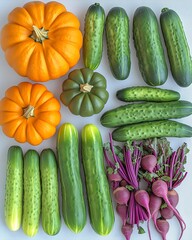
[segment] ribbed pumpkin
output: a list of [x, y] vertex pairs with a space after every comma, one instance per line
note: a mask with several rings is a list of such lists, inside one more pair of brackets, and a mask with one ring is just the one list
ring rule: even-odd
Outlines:
[[28, 142], [33, 145], [37, 145], [41, 143], [44, 139], [47, 139], [54, 135], [56, 131], [56, 126], [59, 124], [61, 116], [60, 115], [60, 104], [59, 102], [50, 91], [48, 91], [44, 85], [40, 84], [33, 84], [26, 82], [22, 82], [17, 86], [13, 86], [7, 89], [4, 96], [0, 102], [0, 124], [5, 135], [11, 138], [15, 138], [15, 140], [21, 143]]
[[27, 77], [34, 81], [42, 82], [58, 78], [68, 72], [70, 68], [74, 66], [78, 61], [80, 57], [80, 50], [82, 46], [82, 34], [79, 29], [80, 23], [77, 17], [72, 13], [67, 11], [63, 4], [53, 1], [46, 3], [39, 1], [27, 2], [23, 7], [18, 7], [12, 10], [8, 16], [8, 23], [2, 28], [1, 35], [1, 47], [5, 52], [5, 56], [8, 63], [19, 75]]
[[107, 87], [107, 81], [103, 75], [88, 68], [83, 68], [81, 69], [76, 69], [69, 73], [68, 77], [63, 83], [62, 88], [62, 92], [60, 98], [63, 104], [66, 105], [73, 114], [82, 116], [83, 117], [91, 116], [100, 112], [104, 107], [108, 99], [109, 95], [106, 89]]

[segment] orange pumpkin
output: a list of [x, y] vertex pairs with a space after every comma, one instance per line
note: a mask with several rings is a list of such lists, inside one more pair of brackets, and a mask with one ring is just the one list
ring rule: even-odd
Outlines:
[[50, 91], [48, 91], [44, 85], [36, 83], [37, 84], [33, 84], [26, 82], [22, 82], [17, 86], [13, 86], [7, 89], [5, 96], [1, 99], [0, 104], [0, 124], [5, 135], [11, 138], [15, 138], [15, 140], [21, 143], [28, 142], [33, 145], [37, 145], [41, 143], [44, 139], [47, 139], [54, 135], [56, 131], [56, 126], [59, 124], [61, 116], [60, 113], [60, 104], [59, 102]]
[[77, 17], [72, 13], [67, 11], [64, 5], [54, 1], [46, 3], [39, 1], [33, 1], [26, 4], [22, 7], [15, 8], [8, 16], [8, 23], [2, 28], [1, 35], [1, 46], [4, 51], [8, 63], [19, 75], [27, 77], [34, 81], [42, 82], [58, 78], [68, 72], [70, 68], [74, 66], [78, 61], [80, 57], [80, 50], [82, 46], [82, 34], [79, 29], [80, 23]]

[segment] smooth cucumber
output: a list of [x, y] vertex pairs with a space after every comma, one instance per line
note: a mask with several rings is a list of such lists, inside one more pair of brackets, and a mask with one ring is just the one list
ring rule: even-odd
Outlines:
[[112, 73], [115, 78], [119, 80], [123, 80], [127, 78], [129, 75], [131, 66], [130, 49], [129, 43], [130, 39], [129, 28], [129, 18], [126, 12], [123, 8], [119, 7], [113, 7], [108, 13], [105, 26], [106, 32], [107, 52], [110, 66]]
[[103, 149], [103, 145], [101, 135], [99, 130], [94, 124], [88, 124], [83, 127], [81, 136], [82, 152], [82, 158], [85, 176], [86, 185], [88, 202], [90, 218], [91, 224], [95, 232], [101, 235], [106, 235], [110, 233], [112, 229], [114, 222], [114, 213], [110, 193], [109, 186], [105, 171], [104, 162]]
[[180, 93], [176, 91], [167, 89], [158, 88], [146, 86], [136, 86], [134, 87], [128, 87], [117, 91], [116, 95], [118, 99], [125, 102], [140, 101], [160, 102], [175, 101], [180, 99]]
[[45, 149], [41, 152], [40, 157], [40, 163], [41, 183], [42, 191], [41, 212], [42, 226], [44, 231], [49, 235], [53, 235], [57, 234], [60, 230], [61, 224], [60, 212], [59, 203], [59, 196], [58, 175], [58, 171], [56, 159], [54, 152], [50, 149]]
[[163, 120], [159, 121], [155, 121], [143, 123], [133, 124], [122, 127], [115, 129], [112, 133], [112, 138], [116, 141], [123, 142], [128, 141], [139, 140], [157, 137], [179, 137], [177, 138], [186, 137], [192, 137], [192, 127], [185, 124], [170, 120]]
[[192, 82], [192, 63], [190, 51], [189, 47], [183, 26], [181, 20], [179, 16], [174, 10], [166, 8], [163, 8], [160, 17], [160, 22], [162, 31], [166, 46], [171, 69], [172, 75], [175, 81], [179, 86], [184, 87], [188, 87]]
[[100, 120], [102, 125], [106, 127], [117, 127], [122, 126], [128, 124], [143, 122], [150, 121], [167, 119], [174, 118], [180, 118], [188, 116], [192, 114], [192, 103], [188, 101], [178, 100], [180, 101], [162, 102], [151, 102], [137, 103], [127, 104], [108, 111], [106, 112], [102, 115]]
[[139, 68], [142, 76], [145, 82], [149, 85], [154, 86], [158, 86], [163, 84], [166, 82], [168, 75], [168, 70], [163, 47], [161, 42], [160, 31], [156, 15], [151, 8], [144, 6], [137, 8], [134, 14], [133, 21], [133, 33], [134, 45], [136, 50], [136, 54], [138, 59]]
[[41, 204], [41, 187], [40, 170], [39, 155], [36, 150], [32, 150], [30, 149], [25, 153], [24, 158], [24, 188], [23, 209], [23, 217], [22, 226], [23, 230], [26, 235], [31, 237], [36, 235], [38, 231], [39, 227], [40, 218]]
[[80, 173], [80, 167], [78, 143], [79, 142], [78, 137], [78, 132], [74, 125], [68, 123], [64, 123], [60, 128], [58, 133], [57, 144], [58, 159], [60, 175], [61, 182], [62, 196], [62, 210], [63, 216], [65, 223], [69, 229], [76, 233], [81, 232], [85, 225], [86, 221], [86, 211], [83, 190], [82, 181]]
[[83, 39], [83, 59], [85, 67], [89, 68], [93, 70], [97, 69], [100, 63], [102, 58], [103, 46], [104, 25], [105, 23], [105, 14], [104, 10], [100, 4], [99, 3], [95, 3], [90, 6], [87, 11], [85, 18], [84, 36]]
[[23, 193], [23, 154], [22, 149], [18, 146], [12, 146], [8, 149], [7, 160], [6, 181], [5, 192], [4, 213], [5, 218], [5, 222], [8, 228], [13, 231], [17, 231], [20, 227], [21, 225], [22, 215]]

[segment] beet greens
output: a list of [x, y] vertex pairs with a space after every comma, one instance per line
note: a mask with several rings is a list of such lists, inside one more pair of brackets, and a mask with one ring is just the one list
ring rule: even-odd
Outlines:
[[[109, 136], [109, 143], [104, 144], [104, 154], [106, 162], [107, 175], [114, 197], [116, 204], [116, 210], [122, 221], [122, 227], [121, 231], [127, 240], [130, 239], [135, 225], [136, 226], [139, 234], [145, 233], [145, 230], [141, 226], [142, 222], [147, 222], [147, 226], [149, 237], [149, 239], [152, 239], [149, 227], [149, 221], [152, 219], [157, 230], [161, 235], [164, 240], [169, 229], [168, 219], [169, 219], [175, 215], [181, 227], [181, 234], [179, 238], [180, 240], [186, 225], [176, 208], [179, 199], [178, 194], [175, 190], [183, 181], [186, 177], [187, 173], [184, 166], [186, 162], [186, 155], [188, 152], [187, 146], [185, 143], [175, 151], [172, 150], [170, 143], [166, 138], [157, 138], [140, 141], [127, 142], [122, 146], [114, 145], [111, 134]], [[158, 183], [162, 183], [166, 190], [164, 195], [158, 195], [158, 191], [155, 187]], [[148, 187], [142, 188], [142, 183], [146, 183]]]

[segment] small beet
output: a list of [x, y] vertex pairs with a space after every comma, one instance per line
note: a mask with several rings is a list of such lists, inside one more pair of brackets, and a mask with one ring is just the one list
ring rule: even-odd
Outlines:
[[142, 157], [141, 163], [141, 167], [145, 170], [151, 173], [153, 172], [155, 167], [157, 163], [157, 158], [153, 155], [144, 155], [146, 156]]
[[130, 240], [132, 232], [133, 232], [133, 225], [126, 223], [127, 224], [123, 225], [121, 230], [123, 234], [124, 235], [126, 240]]
[[157, 219], [157, 221], [156, 221], [158, 229], [157, 229], [160, 234], [161, 234], [162, 238], [162, 240], [166, 240], [166, 236], [169, 230], [169, 222], [167, 220], [163, 219]]
[[118, 214], [121, 218], [123, 225], [125, 225], [127, 221], [127, 207], [128, 206], [124, 205], [117, 204], [116, 209], [116, 210]]
[[123, 179], [122, 178], [119, 173], [108, 173], [108, 179], [110, 182], [114, 181], [115, 182], [119, 182]]
[[166, 207], [160, 210], [160, 212], [161, 216], [165, 219], [169, 219], [173, 218], [174, 214], [173, 210], [172, 210], [168, 207]]
[[119, 204], [123, 205], [123, 204], [127, 205], [128, 202], [130, 197], [130, 193], [128, 189], [124, 187], [120, 187], [116, 188], [113, 192], [114, 197], [116, 202]]

